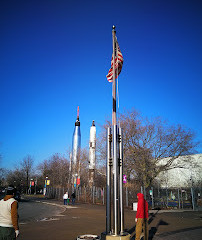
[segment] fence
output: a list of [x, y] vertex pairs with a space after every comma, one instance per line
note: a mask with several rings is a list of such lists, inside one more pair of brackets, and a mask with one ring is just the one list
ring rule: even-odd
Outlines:
[[[125, 207], [132, 207], [134, 202], [137, 202], [137, 196], [136, 198], [138, 192], [142, 192], [144, 195], [148, 203], [150, 208], [155, 209], [164, 209], [173, 208], [184, 209], [189, 208], [194, 210], [198, 209], [202, 209], [202, 198], [201, 200], [202, 192], [202, 188], [186, 188], [180, 189], [156, 188], [152, 187], [148, 189], [144, 189], [142, 186], [139, 190], [134, 188], [133, 186], [127, 186], [129, 187], [124, 187], [123, 191], [123, 195], [124, 203]], [[76, 201], [86, 203], [101, 204], [105, 205], [106, 201], [106, 191], [104, 187], [95, 187], [95, 186], [91, 188], [87, 187], [80, 187], [75, 190], [76, 196]], [[46, 191], [46, 196], [50, 198], [61, 199], [67, 190], [70, 196], [74, 189], [57, 188], [53, 187], [48, 187]]]

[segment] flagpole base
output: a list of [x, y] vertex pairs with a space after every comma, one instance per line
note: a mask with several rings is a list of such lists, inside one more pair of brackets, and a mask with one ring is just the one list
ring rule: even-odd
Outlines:
[[131, 239], [131, 235], [130, 234], [125, 232], [121, 235], [118, 235], [106, 234], [106, 232], [102, 233], [101, 234], [101, 240], [129, 240]]

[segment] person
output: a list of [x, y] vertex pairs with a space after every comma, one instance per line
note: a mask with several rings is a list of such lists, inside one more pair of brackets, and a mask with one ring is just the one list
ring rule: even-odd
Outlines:
[[144, 232], [144, 240], [148, 240], [148, 204], [146, 200], [144, 199], [144, 195], [142, 193], [138, 193], [137, 196], [138, 199], [137, 210], [135, 222], [136, 222], [136, 236], [135, 240], [140, 240], [140, 239], [142, 232], [142, 228]]
[[72, 200], [72, 205], [76, 204], [75, 203], [75, 200], [76, 196], [74, 191], [71, 196]]
[[6, 195], [0, 202], [0, 239], [7, 240], [15, 240], [19, 235], [18, 216], [18, 204], [17, 200], [14, 199], [15, 191], [14, 187], [12, 186], [10, 186], [7, 188]]
[[67, 191], [63, 196], [64, 201], [64, 205], [67, 205], [68, 193]]

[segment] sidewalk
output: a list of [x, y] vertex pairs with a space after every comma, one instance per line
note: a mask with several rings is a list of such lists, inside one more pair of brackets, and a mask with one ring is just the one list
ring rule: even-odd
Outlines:
[[[33, 222], [30, 224], [26, 224], [20, 225], [20, 229], [21, 235], [19, 239], [28, 240], [76, 240], [76, 237], [83, 234], [92, 234], [99, 235], [105, 231], [105, 206], [101, 205], [80, 204], [64, 206], [61, 201], [47, 200], [40, 200], [39, 203], [56, 205], [61, 207], [61, 214], [52, 217], [43, 221]], [[173, 210], [162, 211], [152, 210], [150, 213], [149, 225], [150, 233], [150, 239], [158, 240], [161, 239], [186, 240], [191, 238], [197, 240], [201, 239], [202, 233], [202, 212], [184, 211]], [[135, 216], [136, 212], [125, 208], [125, 227], [132, 237], [131, 239], [134, 240], [135, 228]]]

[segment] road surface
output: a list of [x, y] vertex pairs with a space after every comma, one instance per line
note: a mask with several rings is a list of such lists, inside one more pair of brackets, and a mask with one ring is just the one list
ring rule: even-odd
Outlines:
[[[75, 207], [70, 206], [64, 207], [61, 201], [48, 201], [41, 200], [46, 203], [32, 202], [27, 204], [22, 204], [21, 207], [25, 206], [24, 210], [22, 209], [21, 214], [27, 216], [22, 216], [22, 221], [24, 218], [25, 223], [21, 222], [20, 227], [21, 236], [20, 236], [19, 240], [76, 240], [77, 236], [84, 234], [92, 234], [99, 235], [105, 231], [105, 206], [101, 205], [83, 204], [76, 204]], [[191, 239], [200, 240], [202, 235], [202, 212], [198, 211], [180, 211], [150, 211], [149, 227], [150, 239], [157, 240], [163, 239], [164, 240], [181, 240]], [[135, 230], [135, 212], [129, 209], [125, 209], [125, 229], [132, 235], [131, 240], [134, 240]], [[49, 205], [49, 203], [55, 204], [57, 205]], [[33, 214], [35, 208], [37, 212]], [[56, 211], [52, 208], [56, 207]], [[29, 215], [29, 210], [31, 214]]]
[[[19, 210], [20, 236], [17, 240], [76, 240], [77, 236], [84, 234], [92, 234], [99, 235], [105, 231], [105, 206], [101, 205], [83, 204], [78, 203], [74, 206], [64, 206], [62, 201], [39, 199], [34, 198], [27, 202], [26, 199], [19, 203]], [[149, 240], [188, 240], [192, 239], [197, 240], [201, 240], [202, 232], [202, 211], [180, 211], [178, 210], [174, 211], [150, 211], [149, 228]], [[125, 209], [125, 230], [131, 234], [131, 240], [135, 240], [135, 212], [130, 209]]]
[[37, 221], [42, 221], [46, 219], [51, 217], [56, 216], [65, 211], [65, 208], [52, 204], [42, 203], [45, 201], [29, 201], [21, 200], [23, 201], [19, 202], [19, 207], [18, 211], [19, 215], [19, 223], [22, 224], [26, 224], [30, 222]]

